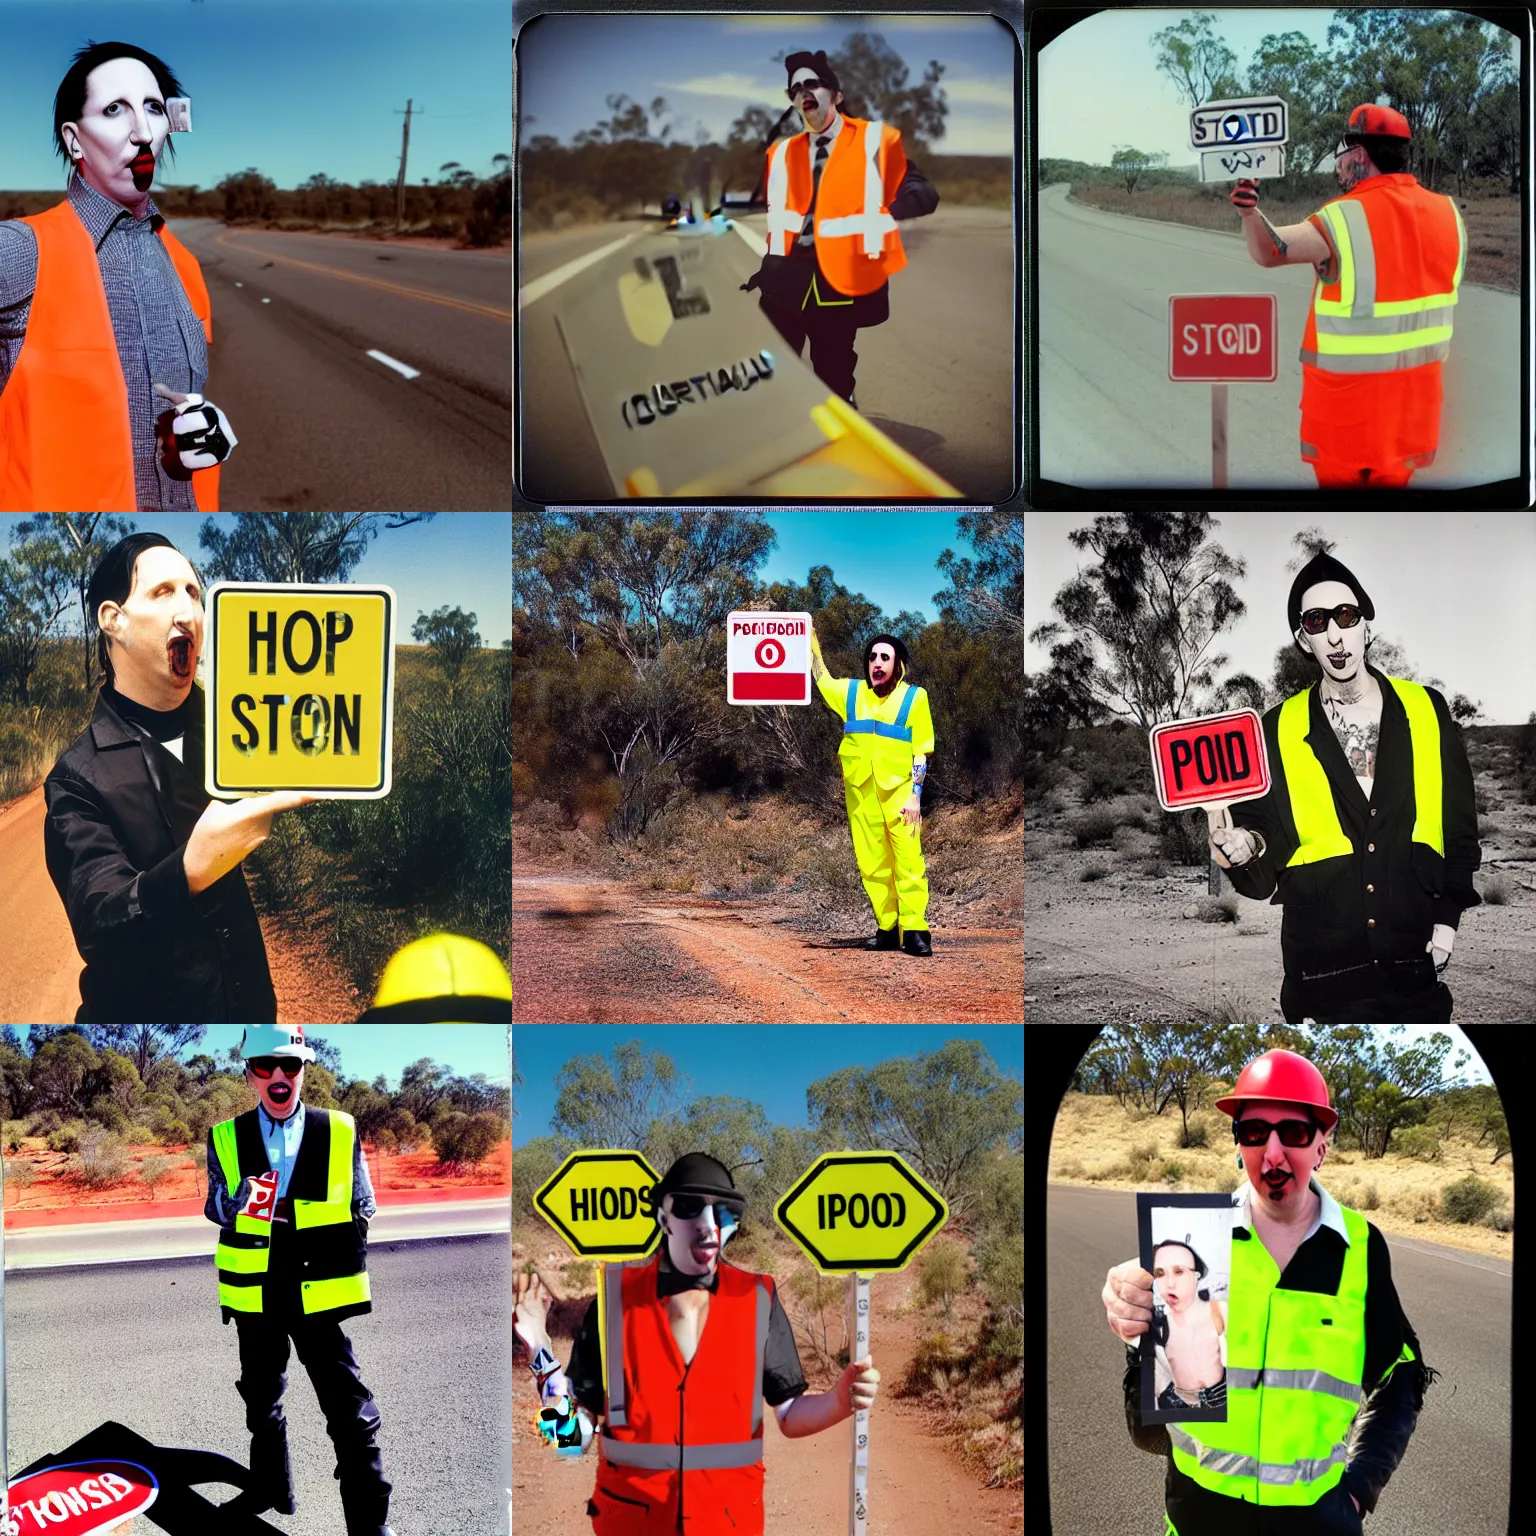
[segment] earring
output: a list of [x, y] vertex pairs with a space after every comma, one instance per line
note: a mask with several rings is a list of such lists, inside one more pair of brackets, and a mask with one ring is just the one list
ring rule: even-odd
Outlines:
[[1236, 1165], [1240, 1170], [1243, 1166], [1243, 1162], [1240, 1150], [1236, 1155]]

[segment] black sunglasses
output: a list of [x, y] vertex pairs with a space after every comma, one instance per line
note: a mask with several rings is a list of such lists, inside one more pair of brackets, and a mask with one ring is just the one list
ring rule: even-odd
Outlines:
[[263, 1080], [269, 1079], [276, 1070], [281, 1070], [284, 1076], [290, 1080], [296, 1079], [302, 1071], [305, 1063], [302, 1059], [292, 1058], [255, 1058], [246, 1062], [256, 1077]]
[[793, 103], [798, 103], [806, 92], [820, 86], [825, 87], [825, 82], [816, 81], [812, 82], [805, 82], [799, 87], [789, 87], [785, 93], [787, 98]]
[[1352, 628], [1358, 624], [1362, 616], [1360, 608], [1351, 604], [1341, 604], [1331, 609], [1317, 608], [1308, 610], [1301, 615], [1301, 624], [1306, 633], [1315, 635], [1326, 632], [1330, 619], [1336, 619], [1340, 628]]
[[716, 1213], [716, 1225], [723, 1225], [723, 1219], [720, 1213], [730, 1208], [722, 1202], [711, 1202], [702, 1196], [691, 1194], [673, 1194], [671, 1212], [683, 1220], [693, 1220], [701, 1216], [707, 1204], [714, 1204]]
[[1311, 1144], [1318, 1129], [1316, 1122], [1299, 1119], [1290, 1119], [1279, 1122], [1271, 1122], [1251, 1118], [1233, 1123], [1234, 1138], [1240, 1146], [1251, 1148], [1262, 1147], [1267, 1143], [1272, 1132], [1278, 1131], [1282, 1146], [1290, 1148], [1302, 1148]]

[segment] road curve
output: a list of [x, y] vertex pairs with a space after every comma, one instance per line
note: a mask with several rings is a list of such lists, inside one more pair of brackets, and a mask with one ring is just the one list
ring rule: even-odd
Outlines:
[[[1427, 1363], [1443, 1374], [1430, 1389], [1414, 1437], [1366, 1528], [1377, 1524], [1397, 1536], [1484, 1536], [1507, 1529], [1509, 1503], [1512, 1306], [1511, 1263], [1385, 1234], [1391, 1251], [1393, 1276], [1404, 1310], [1420, 1339]], [[1154, 1529], [1163, 1507], [1164, 1458], [1139, 1451], [1127, 1433], [1123, 1404], [1124, 1349], [1107, 1328], [1100, 1294], [1107, 1270], [1136, 1252], [1136, 1211], [1133, 1193], [1054, 1184], [1048, 1186], [1047, 1220], [1048, 1352], [1046, 1376], [1052, 1528], [1061, 1536], [1117, 1536]]]
[[[1231, 293], [1277, 295], [1279, 347], [1277, 383], [1229, 385], [1229, 486], [1233, 489], [1316, 490], [1316, 477], [1299, 453], [1300, 347], [1313, 278], [1311, 267], [1258, 268], [1238, 235], [1122, 216], [1068, 201], [1069, 186], [1057, 184], [1043, 190], [1038, 204], [1040, 473], [1044, 479], [1082, 486], [1204, 489], [1212, 486], [1210, 385], [1169, 381], [1168, 298], [1174, 294]], [[1445, 366], [1440, 451], [1434, 466], [1413, 475], [1412, 489], [1463, 487], [1518, 476], [1520, 457], [1520, 297], [1500, 290], [1463, 283], [1456, 311], [1451, 355]]]

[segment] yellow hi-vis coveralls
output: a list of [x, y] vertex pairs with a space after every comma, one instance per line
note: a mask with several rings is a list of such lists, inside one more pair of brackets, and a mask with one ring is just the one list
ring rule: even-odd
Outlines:
[[900, 813], [912, 793], [913, 756], [932, 754], [935, 744], [927, 691], [903, 681], [883, 701], [864, 680], [834, 678], [824, 673], [816, 682], [825, 701], [844, 722], [844, 735], [839, 749], [851, 835], [857, 863], [879, 927], [888, 930], [899, 922], [903, 931], [927, 930], [928, 881], [921, 848], [920, 825], [908, 827]]

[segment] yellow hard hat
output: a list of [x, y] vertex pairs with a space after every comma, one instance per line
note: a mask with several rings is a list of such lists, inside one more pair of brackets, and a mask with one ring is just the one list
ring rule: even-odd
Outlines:
[[358, 1022], [511, 1022], [512, 987], [507, 970], [495, 952], [484, 944], [457, 934], [437, 933], [411, 942], [393, 956], [383, 972], [371, 1006]]

